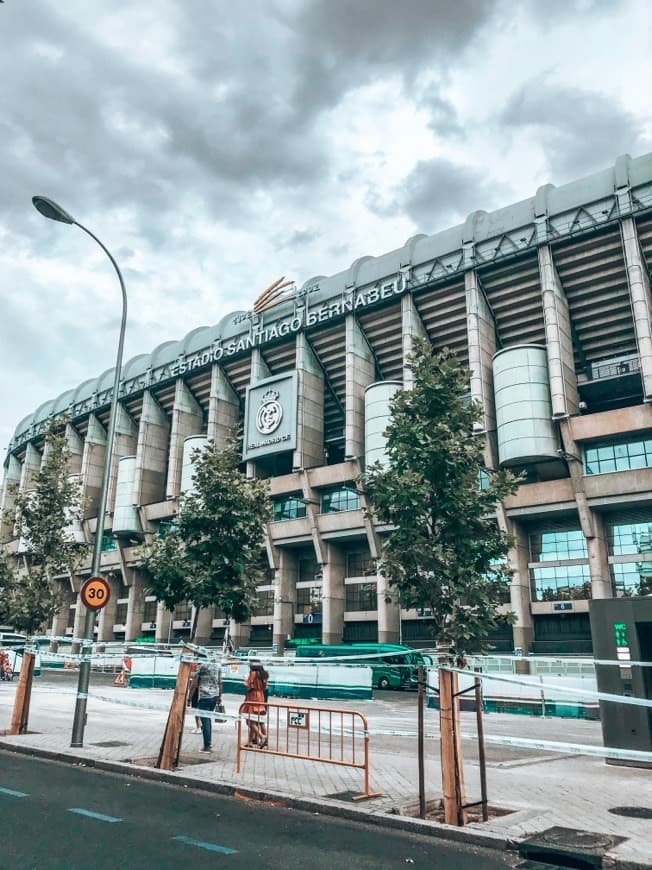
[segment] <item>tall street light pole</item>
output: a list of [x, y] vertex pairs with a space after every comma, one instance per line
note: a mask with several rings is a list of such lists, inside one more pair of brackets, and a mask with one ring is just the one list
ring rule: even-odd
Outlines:
[[[93, 239], [104, 251], [114, 268], [119, 280], [122, 296], [122, 316], [116, 360], [104, 465], [92, 557], [91, 576], [99, 576], [100, 566], [108, 490], [117, 414], [118, 400], [127, 312], [127, 297], [123, 277], [113, 256], [101, 241], [86, 227], [81, 224], [56, 203], [45, 196], [33, 196], [32, 200], [34, 207], [46, 218], [77, 226]], [[82, 747], [83, 743], [90, 672], [90, 651], [92, 646], [95, 623], [95, 611], [87, 608], [83, 627], [80, 668], [71, 742], [71, 747]]]

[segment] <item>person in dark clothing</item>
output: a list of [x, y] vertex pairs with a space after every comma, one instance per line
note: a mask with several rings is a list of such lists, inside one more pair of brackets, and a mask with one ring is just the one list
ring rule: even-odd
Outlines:
[[[197, 689], [197, 710], [213, 712], [220, 700], [219, 678], [218, 669], [215, 663], [207, 659], [201, 662], [196, 672], [195, 681]], [[203, 740], [202, 752], [212, 752], [212, 717], [201, 716], [201, 729]]]

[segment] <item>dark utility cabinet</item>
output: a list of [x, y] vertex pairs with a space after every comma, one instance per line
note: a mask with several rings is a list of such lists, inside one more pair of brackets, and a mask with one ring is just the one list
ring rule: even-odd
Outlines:
[[[596, 665], [598, 691], [644, 699], [652, 699], [652, 667], [642, 667], [631, 662], [652, 662], [652, 596], [613, 599], [591, 600], [590, 605], [590, 616], [594, 655], [597, 660], [613, 660], [619, 663], [614, 665]], [[600, 701], [600, 710], [604, 745], [610, 747], [652, 752], [652, 707], [648, 707]], [[627, 761], [609, 758], [606, 763], [645, 767], [652, 767], [652, 763]]]

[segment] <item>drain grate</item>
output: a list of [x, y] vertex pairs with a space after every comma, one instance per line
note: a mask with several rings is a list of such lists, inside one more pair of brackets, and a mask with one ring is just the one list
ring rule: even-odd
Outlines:
[[325, 795], [325, 797], [344, 801], [353, 801], [356, 796], [359, 796], [360, 792], [352, 791], [345, 791], [337, 793], [329, 794]]
[[608, 811], [613, 814], [632, 818], [652, 820], [652, 807], [624, 806], [609, 809]]
[[119, 741], [110, 741], [104, 741], [90, 744], [93, 746], [104, 748], [116, 748], [130, 745], [128, 743]]
[[519, 853], [521, 857], [535, 861], [552, 863], [559, 867], [585, 868], [602, 867], [602, 861], [606, 852], [626, 838], [616, 836], [560, 827], [553, 827], [522, 841], [519, 847]]

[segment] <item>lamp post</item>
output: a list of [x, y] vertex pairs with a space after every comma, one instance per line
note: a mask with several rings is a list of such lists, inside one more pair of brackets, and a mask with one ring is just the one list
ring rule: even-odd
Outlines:
[[[32, 199], [34, 207], [46, 218], [77, 226], [93, 239], [107, 255], [117, 274], [122, 294], [122, 316], [116, 360], [104, 465], [92, 557], [91, 576], [99, 575], [108, 490], [116, 422], [127, 311], [127, 298], [123, 277], [115, 260], [103, 243], [86, 227], [81, 224], [56, 203], [46, 197], [35, 195]], [[82, 639], [80, 668], [71, 742], [71, 747], [82, 747], [83, 743], [90, 672], [90, 649], [92, 645], [95, 622], [95, 611], [86, 609]]]

